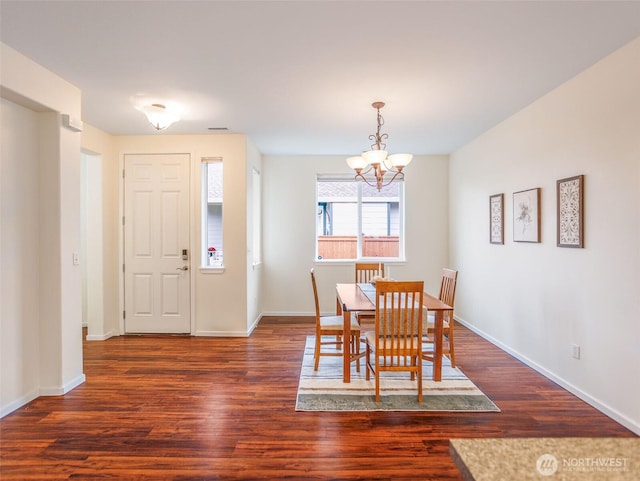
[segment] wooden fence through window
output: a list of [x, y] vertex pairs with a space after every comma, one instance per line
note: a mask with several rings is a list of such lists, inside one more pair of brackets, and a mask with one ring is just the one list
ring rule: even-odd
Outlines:
[[[357, 254], [357, 236], [318, 236], [318, 254], [323, 259], [355, 259]], [[399, 257], [399, 236], [364, 236], [362, 257]]]

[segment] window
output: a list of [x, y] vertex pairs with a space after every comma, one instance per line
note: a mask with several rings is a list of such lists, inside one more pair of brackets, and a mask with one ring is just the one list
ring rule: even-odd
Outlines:
[[402, 181], [395, 181], [380, 191], [364, 182], [354, 180], [351, 176], [346, 177], [318, 175], [316, 190], [317, 199], [316, 210], [316, 260], [325, 260], [346, 259], [350, 260], [373, 259], [404, 259], [404, 246], [403, 203], [404, 185]]
[[202, 255], [202, 266], [223, 267], [223, 163], [221, 158], [203, 158], [201, 175], [202, 181], [202, 244], [203, 248]]

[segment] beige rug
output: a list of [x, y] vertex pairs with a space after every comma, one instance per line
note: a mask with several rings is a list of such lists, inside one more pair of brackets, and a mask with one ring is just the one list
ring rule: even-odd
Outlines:
[[296, 411], [445, 411], [468, 412], [500, 412], [499, 408], [481, 391], [473, 384], [459, 368], [452, 368], [448, 359], [444, 357], [441, 382], [432, 381], [433, 366], [431, 362], [423, 361], [423, 402], [419, 403], [417, 399], [416, 382], [410, 380], [408, 373], [381, 373], [381, 402], [375, 403], [375, 383], [373, 376], [368, 382], [365, 378], [364, 358], [361, 362], [360, 372], [357, 373], [355, 361], [351, 366], [351, 383], [342, 383], [342, 357], [321, 357], [318, 371], [313, 371], [314, 336], [307, 336], [297, 395]]

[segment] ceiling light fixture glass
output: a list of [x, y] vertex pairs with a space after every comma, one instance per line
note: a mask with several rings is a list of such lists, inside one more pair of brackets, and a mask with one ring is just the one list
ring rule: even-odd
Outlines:
[[[382, 142], [388, 138], [388, 133], [380, 134], [381, 126], [384, 125], [384, 120], [380, 113], [380, 109], [385, 106], [385, 102], [374, 102], [371, 106], [377, 110], [377, 133], [369, 135], [369, 139], [375, 141], [371, 146], [371, 150], [364, 152], [359, 156], [350, 157], [345, 160], [350, 168], [354, 169], [356, 173], [355, 179], [359, 178], [369, 185], [376, 186], [379, 192], [384, 187], [390, 184], [394, 179], [404, 177], [403, 169], [411, 162], [413, 154], [401, 154], [387, 155], [386, 144]], [[373, 171], [375, 178], [375, 184], [369, 182], [365, 175]], [[384, 178], [387, 173], [391, 174], [391, 178]]]
[[149, 106], [145, 106], [141, 108], [142, 112], [146, 115], [149, 121], [156, 130], [163, 130], [170, 126], [173, 123], [180, 120], [180, 116], [175, 112], [167, 109], [165, 105], [155, 103]]

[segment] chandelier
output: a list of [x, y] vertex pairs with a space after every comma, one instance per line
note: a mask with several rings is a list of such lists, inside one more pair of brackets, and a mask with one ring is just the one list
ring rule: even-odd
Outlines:
[[[371, 106], [377, 110], [377, 133], [369, 135], [369, 139], [375, 141], [371, 146], [371, 150], [364, 152], [359, 156], [350, 157], [345, 160], [350, 168], [354, 169], [356, 173], [355, 179], [360, 179], [369, 185], [376, 186], [379, 192], [384, 187], [390, 184], [395, 179], [404, 177], [403, 169], [411, 162], [413, 156], [410, 154], [401, 154], [387, 155], [386, 144], [382, 141], [388, 139], [388, 133], [380, 134], [381, 126], [384, 125], [384, 120], [379, 110], [384, 107], [385, 102], [374, 102]], [[364, 176], [373, 171], [376, 181], [374, 185]], [[390, 175], [385, 177], [386, 173]]]
[[170, 126], [173, 123], [181, 119], [177, 112], [167, 109], [165, 105], [156, 103], [149, 106], [145, 106], [141, 108], [142, 112], [146, 115], [148, 120], [156, 130], [163, 130]]

